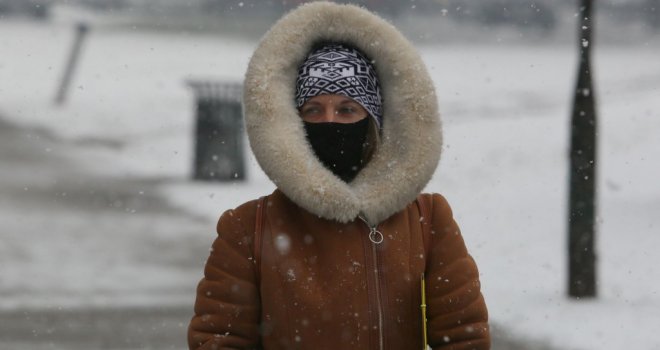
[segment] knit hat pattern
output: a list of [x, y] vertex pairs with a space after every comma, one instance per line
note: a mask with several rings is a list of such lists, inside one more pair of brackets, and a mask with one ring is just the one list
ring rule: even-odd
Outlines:
[[346, 96], [354, 100], [367, 110], [376, 123], [380, 130], [382, 126], [382, 101], [379, 83], [373, 64], [357, 49], [340, 44], [332, 43], [324, 45], [310, 53], [300, 67], [296, 83], [296, 92], [295, 97], [296, 107], [300, 108], [308, 100], [316, 96], [327, 94], [333, 94]]

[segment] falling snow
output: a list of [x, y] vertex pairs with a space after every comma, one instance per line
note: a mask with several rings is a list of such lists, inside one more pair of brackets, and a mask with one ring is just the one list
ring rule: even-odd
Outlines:
[[[653, 247], [660, 246], [657, 214], [660, 210], [656, 155], [660, 153], [658, 77], [660, 48], [656, 44], [599, 47], [599, 40], [593, 46], [598, 61], [594, 73], [599, 114], [599, 223], [598, 228], [599, 298], [585, 303], [565, 298], [564, 273], [568, 107], [573, 95], [577, 51], [572, 47], [535, 45], [533, 49], [519, 46], [459, 44], [451, 46], [420, 46], [420, 53], [427, 64], [439, 96], [446, 144], [439, 169], [425, 190], [442, 193], [448, 198], [469, 248], [480, 267], [482, 286], [493, 323], [515, 337], [546, 340], [556, 347], [592, 350], [660, 349], [656, 334], [660, 319], [660, 284], [656, 278], [660, 261]], [[37, 26], [1, 20], [0, 117], [20, 126], [47, 130], [63, 142], [75, 143], [89, 138], [113, 141], [118, 147], [71, 147], [65, 153], [81, 168], [110, 178], [137, 177], [172, 179], [139, 195], [162, 194], [169, 202], [207, 219], [208, 230], [197, 230], [183, 242], [180, 233], [137, 211], [130, 217], [149, 220], [138, 240], [163, 244], [200, 242], [199, 257], [180, 268], [173, 263], [128, 265], [120, 263], [142, 254], [147, 259], [178, 259], [183, 249], [170, 249], [171, 257], [117, 230], [120, 220], [97, 219], [116, 233], [102, 238], [90, 231], [78, 238], [65, 229], [83, 226], [86, 218], [64, 211], [45, 211], [38, 221], [3, 201], [0, 227], [5, 228], [0, 257], [2, 276], [0, 308], [39, 307], [110, 305], [189, 304], [202, 268], [218, 213], [270, 192], [275, 188], [250, 156], [247, 183], [211, 184], [188, 182], [192, 145], [193, 116], [191, 94], [182, 83], [191, 76], [219, 76], [240, 81], [255, 43], [213, 36], [166, 36], [154, 31], [123, 37], [109, 30], [97, 30], [84, 53], [76, 84], [86, 88], [72, 92], [70, 105], [55, 110], [50, 103], [70, 34], [69, 25], [61, 20]], [[279, 234], [274, 242], [279, 252], [286, 255], [293, 246], [288, 235]], [[39, 148], [45, 158], [53, 159], [63, 152], [60, 144]], [[35, 193], [39, 186], [19, 185], [20, 193]], [[69, 200], [74, 192], [61, 190], [58, 200]], [[298, 282], [294, 270], [286, 270], [287, 280]], [[110, 202], [126, 209], [126, 201]], [[8, 289], [28, 292], [8, 295]], [[22, 175], [40, 179], [37, 172]], [[454, 9], [442, 13], [450, 17]]]

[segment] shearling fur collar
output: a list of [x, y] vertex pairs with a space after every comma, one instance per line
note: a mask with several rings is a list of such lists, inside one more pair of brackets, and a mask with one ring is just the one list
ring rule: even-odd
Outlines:
[[[246, 75], [244, 91], [244, 114], [251, 147], [261, 167], [281, 191], [293, 201], [310, 212], [326, 219], [348, 222], [361, 215], [372, 225], [378, 224], [413, 201], [430, 179], [439, 161], [442, 139], [435, 89], [424, 64], [415, 49], [393, 26], [368, 11], [352, 5], [340, 5], [327, 2], [316, 2], [303, 5], [280, 19], [262, 39], [251, 59]], [[350, 184], [344, 183], [323, 166], [315, 156], [305, 137], [302, 121], [294, 105], [295, 83], [298, 67], [316, 42], [333, 41], [346, 43], [357, 47], [373, 60], [380, 80], [384, 103], [383, 131], [380, 146], [373, 158]]]

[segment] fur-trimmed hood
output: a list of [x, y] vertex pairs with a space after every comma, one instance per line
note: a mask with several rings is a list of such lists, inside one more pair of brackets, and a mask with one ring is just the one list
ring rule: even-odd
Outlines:
[[[416, 50], [392, 25], [364, 9], [351, 5], [342, 5], [326, 2], [317, 2], [302, 5], [279, 20], [265, 35], [251, 58], [246, 75], [244, 91], [244, 114], [251, 147], [261, 167], [282, 192], [301, 207], [321, 217], [346, 223], [361, 215], [372, 225], [380, 223], [412, 202], [429, 181], [439, 161], [442, 141], [441, 129], [435, 89], [425, 66]], [[322, 41], [334, 41], [348, 44], [358, 48], [374, 61], [381, 85], [383, 100], [383, 126], [381, 144], [371, 160], [350, 184], [345, 183], [322, 165], [307, 142], [302, 121], [294, 105], [295, 84], [298, 68], [314, 45]]]

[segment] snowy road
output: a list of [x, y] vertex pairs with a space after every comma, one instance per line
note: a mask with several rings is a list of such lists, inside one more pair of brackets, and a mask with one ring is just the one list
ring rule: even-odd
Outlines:
[[[200, 275], [209, 240], [198, 239], [200, 232], [212, 232], [213, 223], [172, 208], [154, 193], [158, 181], [134, 179], [108, 179], [83, 171], [73, 155], [80, 153], [73, 147], [57, 140], [44, 131], [20, 129], [0, 120], [0, 160], [3, 164], [0, 176], [0, 226], [2, 231], [0, 289], [0, 349], [181, 349], [185, 347], [185, 328], [191, 315], [195, 284]], [[95, 306], [75, 307], [81, 302]]]
[[0, 126], [0, 159], [3, 165], [0, 176], [0, 222], [3, 243], [0, 247], [0, 265], [2, 269], [0, 288], [3, 297], [0, 301], [0, 310], [15, 309], [23, 306], [38, 307], [93, 305], [139, 305], [157, 303], [191, 303], [195, 284], [201, 276], [201, 269], [214, 233], [214, 223], [173, 208], [156, 194], [156, 188], [162, 180], [145, 179], [109, 178], [87, 171], [84, 165], [93, 167], [94, 158], [85, 159], [80, 147], [56, 140], [43, 131], [20, 129], [3, 122]]
[[34, 311], [17, 311], [0, 314], [0, 323], [4, 324], [0, 331], [0, 349], [63, 350], [102, 349], [184, 349], [186, 345], [186, 329], [190, 314], [190, 307], [155, 307], [153, 308], [124, 308]]

